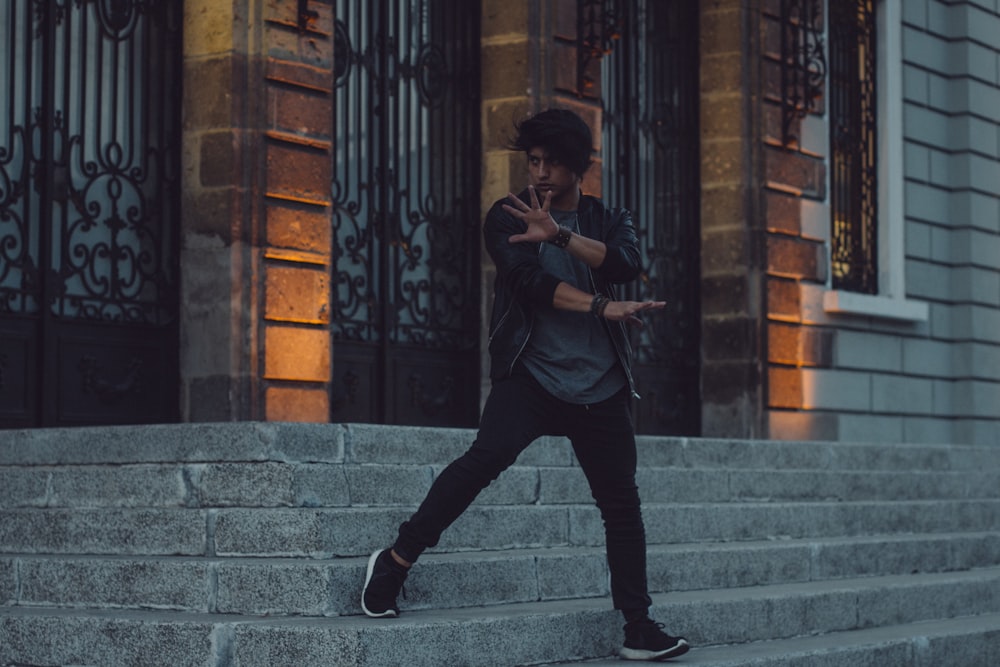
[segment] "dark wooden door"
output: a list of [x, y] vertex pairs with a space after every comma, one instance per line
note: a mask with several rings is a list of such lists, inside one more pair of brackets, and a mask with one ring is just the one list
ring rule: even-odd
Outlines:
[[641, 399], [635, 403], [636, 431], [648, 434], [699, 435], [701, 430], [700, 371], [700, 193], [698, 135], [698, 3], [691, 0], [619, 0], [604, 4], [613, 33], [618, 36], [602, 64], [604, 186], [607, 202], [628, 208], [634, 213], [644, 264], [641, 279], [632, 289], [633, 298], [667, 301], [667, 309], [645, 317], [646, 327], [633, 333], [634, 371]]
[[170, 0], [6, 0], [0, 4], [0, 294], [0, 427], [158, 422], [177, 419], [177, 226], [178, 204], [181, 3]]
[[332, 420], [398, 424], [470, 426], [477, 422], [479, 406], [479, 164], [479, 2], [444, 3], [431, 0], [335, 1], [335, 155], [333, 183], [333, 253], [335, 283]]

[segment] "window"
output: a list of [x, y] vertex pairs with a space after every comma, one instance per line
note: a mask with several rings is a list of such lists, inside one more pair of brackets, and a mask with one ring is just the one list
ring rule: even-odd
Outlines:
[[829, 64], [827, 124], [829, 133], [831, 288], [824, 296], [824, 309], [830, 313], [853, 314], [912, 321], [927, 320], [928, 304], [905, 299], [905, 269], [903, 179], [901, 0], [828, 0], [828, 60]]
[[877, 188], [877, 87], [875, 9], [875, 0], [857, 0], [853, 2], [831, 2], [829, 8], [829, 53], [828, 84], [830, 144], [829, 163], [831, 226], [831, 271], [833, 288], [876, 295], [878, 289], [877, 231], [878, 227]]

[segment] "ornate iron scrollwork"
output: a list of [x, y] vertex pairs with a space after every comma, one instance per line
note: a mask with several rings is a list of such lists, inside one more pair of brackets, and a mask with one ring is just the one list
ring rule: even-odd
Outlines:
[[577, 5], [577, 68], [577, 93], [582, 96], [593, 88], [594, 82], [589, 73], [589, 69], [593, 60], [598, 60], [611, 53], [614, 41], [620, 38], [621, 32], [620, 12], [618, 11], [614, 0], [578, 0]]
[[[366, 379], [349, 396], [337, 395], [331, 405], [331, 416], [339, 420], [466, 426], [478, 418], [479, 264], [479, 140], [479, 2], [442, 3], [429, 0], [335, 0], [333, 123], [337, 133], [331, 182], [333, 275], [336, 293], [332, 323], [334, 365]], [[413, 375], [436, 379], [451, 374], [455, 384], [446, 409], [433, 408], [441, 399], [411, 381]]]
[[636, 408], [637, 429], [643, 433], [697, 434], [700, 430], [699, 385], [700, 308], [699, 229], [700, 192], [698, 141], [698, 68], [693, 66], [698, 57], [698, 4], [687, 0], [635, 0], [618, 4], [622, 35], [619, 47], [602, 63], [603, 153], [603, 190], [609, 205], [626, 207], [633, 213], [642, 261], [641, 279], [627, 289], [628, 298], [666, 300], [666, 309], [643, 315], [646, 326], [633, 332], [634, 370], [643, 400]]
[[820, 108], [826, 74], [826, 64], [823, 40], [823, 0], [781, 0], [780, 24], [781, 28], [781, 88], [782, 142], [787, 145], [798, 138], [793, 131], [795, 121]]
[[[174, 394], [176, 363], [168, 361], [176, 352], [180, 178], [180, 109], [182, 4], [171, 0], [5, 0], [0, 3], [0, 79], [3, 83], [0, 108], [0, 313], [7, 332], [14, 330], [25, 340], [38, 340], [37, 346], [12, 352], [6, 380], [12, 392], [43, 396], [0, 424], [107, 423], [174, 418], [176, 402], [161, 397]], [[106, 359], [125, 342], [145, 364], [146, 391], [137, 396], [139, 369], [131, 369], [123, 382], [105, 380], [93, 359]], [[74, 368], [84, 349], [95, 355]], [[62, 382], [78, 371], [83, 382]]]
[[102, 402], [108, 404], [117, 402], [127, 395], [135, 395], [142, 392], [142, 375], [141, 371], [143, 364], [141, 359], [134, 357], [130, 360], [124, 378], [118, 382], [112, 382], [102, 375], [102, 369], [95, 357], [88, 355], [81, 358], [78, 366], [82, 380], [82, 390], [84, 394], [93, 394]]

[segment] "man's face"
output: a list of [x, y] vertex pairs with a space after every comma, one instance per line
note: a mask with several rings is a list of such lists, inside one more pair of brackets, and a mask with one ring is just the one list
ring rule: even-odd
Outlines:
[[574, 209], [581, 178], [557, 159], [549, 156], [544, 149], [537, 147], [530, 149], [527, 153], [527, 158], [530, 184], [538, 190], [540, 200], [551, 191], [552, 195], [551, 204], [552, 208], [561, 209]]

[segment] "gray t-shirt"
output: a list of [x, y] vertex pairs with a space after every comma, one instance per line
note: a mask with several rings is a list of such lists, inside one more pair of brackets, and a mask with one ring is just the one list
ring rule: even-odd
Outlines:
[[[531, 334], [521, 358], [526, 368], [545, 389], [559, 399], [573, 404], [593, 404], [611, 397], [625, 385], [626, 379], [603, 321], [591, 314], [552, 309], [539, 309], [535, 313]], [[544, 269], [561, 280], [586, 292], [592, 292], [588, 267], [564, 249], [543, 242], [540, 253], [540, 261]], [[577, 230], [577, 216], [575, 211], [554, 211], [550, 212], [558, 224]]]

